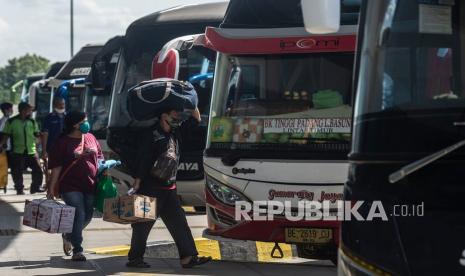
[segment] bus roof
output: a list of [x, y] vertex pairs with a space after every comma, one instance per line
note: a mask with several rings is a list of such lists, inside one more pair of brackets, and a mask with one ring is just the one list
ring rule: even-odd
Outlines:
[[75, 79], [77, 78], [86, 77], [90, 71], [91, 64], [95, 56], [100, 50], [104, 46], [101, 44], [88, 44], [80, 49], [80, 51], [74, 55], [72, 59], [67, 62], [60, 70], [50, 82], [50, 85], [54, 87], [58, 87], [63, 80]]
[[[300, 2], [302, 0], [231, 0], [227, 9], [223, 23], [221, 24], [221, 28], [238, 28], [242, 29], [255, 28], [291, 28], [304, 26]], [[358, 21], [358, 16], [360, 8], [360, 0], [342, 0], [341, 13], [341, 25], [356, 25]]]
[[44, 79], [47, 79], [55, 76], [66, 63], [67, 62], [56, 62], [51, 65], [50, 65], [49, 69], [44, 77]]
[[183, 24], [207, 22], [210, 21], [212, 22], [221, 21], [223, 18], [229, 2], [223, 1], [224, 2], [219, 2], [203, 4], [188, 5], [178, 6], [153, 13], [143, 17], [133, 22], [127, 29], [127, 35], [131, 33], [135, 29], [141, 27], [162, 25], [163, 24]]
[[157, 12], [141, 18], [133, 22], [126, 31], [124, 47], [125, 47], [124, 55], [130, 58], [138, 53], [146, 51], [156, 53], [162, 48], [164, 44], [172, 39], [186, 35], [204, 32], [207, 26], [219, 26], [223, 19], [228, 5], [227, 1], [212, 3], [180, 6]]
[[33, 80], [34, 81], [39, 80], [43, 78], [45, 74], [43, 73], [33, 73], [35, 74], [31, 74], [26, 76], [26, 80], [29, 81]]
[[[115, 54], [118, 54], [121, 47], [124, 42], [124, 36], [115, 36], [107, 41], [105, 44], [95, 56], [92, 62], [90, 74], [87, 76], [86, 83], [91, 84], [94, 89], [100, 89], [100, 90], [105, 88], [105, 84], [101, 82], [100, 74], [111, 75], [106, 77], [112, 78], [114, 72], [107, 72], [107, 68], [109, 64], [116, 63], [118, 56], [115, 57]], [[102, 64], [104, 64], [104, 68], [102, 68]]]

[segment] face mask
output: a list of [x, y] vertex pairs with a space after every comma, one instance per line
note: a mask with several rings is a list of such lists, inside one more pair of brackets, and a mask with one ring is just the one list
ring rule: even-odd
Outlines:
[[168, 118], [171, 118], [167, 120], [167, 122], [171, 129], [173, 131], [180, 127], [182, 123], [182, 121], [171, 117]]
[[82, 122], [79, 126], [79, 129], [81, 133], [85, 134], [89, 133], [90, 129], [90, 125], [89, 122], [85, 121], [86, 122]]
[[61, 109], [55, 108], [55, 110], [54, 108], [55, 112], [59, 113], [57, 114], [61, 114], [65, 113], [65, 109]]

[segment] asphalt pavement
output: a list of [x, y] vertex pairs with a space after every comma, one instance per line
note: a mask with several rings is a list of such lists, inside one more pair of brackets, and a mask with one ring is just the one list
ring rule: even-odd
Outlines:
[[[84, 247], [88, 261], [83, 263], [72, 262], [69, 257], [65, 257], [62, 252], [62, 244], [60, 235], [44, 233], [21, 224], [25, 199], [44, 198], [45, 194], [28, 195], [28, 189], [23, 197], [15, 195], [10, 178], [10, 186], [7, 194], [0, 193], [0, 275], [140, 275], [271, 275], [336, 275], [336, 268], [328, 261], [305, 260], [292, 257], [276, 262], [266, 261], [227, 261], [219, 259], [200, 267], [192, 269], [182, 269], [177, 259], [162, 257], [145, 259], [152, 267], [148, 269], [129, 269], [125, 267], [127, 246], [130, 241], [131, 231], [130, 226], [105, 222], [97, 216], [84, 231]], [[205, 215], [192, 212], [187, 209], [187, 218], [192, 232], [197, 241], [201, 240], [201, 234], [207, 223]], [[149, 237], [150, 243], [172, 243], [172, 238], [160, 219], [155, 225]], [[28, 174], [25, 183], [29, 184]], [[205, 241], [211, 246], [212, 242]], [[105, 253], [104, 248], [109, 249]]]

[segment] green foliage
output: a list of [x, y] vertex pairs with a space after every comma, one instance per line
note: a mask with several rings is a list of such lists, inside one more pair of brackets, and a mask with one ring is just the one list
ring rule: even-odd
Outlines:
[[[16, 103], [19, 101], [20, 95], [15, 95], [11, 92], [11, 88], [14, 84], [32, 74], [46, 72], [49, 65], [49, 60], [45, 58], [35, 54], [27, 54], [20, 57], [8, 60], [7, 66], [0, 67], [0, 102], [5, 101], [12, 101]], [[17, 94], [21, 94], [21, 89], [17, 89]]]

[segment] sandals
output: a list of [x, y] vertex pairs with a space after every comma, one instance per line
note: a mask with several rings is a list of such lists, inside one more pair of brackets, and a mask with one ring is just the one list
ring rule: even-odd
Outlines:
[[66, 256], [71, 256], [72, 252], [72, 245], [70, 241], [68, 239], [65, 234], [62, 234], [63, 246], [63, 251]]
[[86, 261], [86, 258], [82, 252], [76, 252], [78, 253], [74, 253], [71, 259], [73, 261], [82, 262]]
[[212, 259], [212, 257], [204, 257], [192, 256], [190, 261], [186, 264], [181, 264], [183, 268], [192, 268], [195, 266], [201, 265], [211, 261]]
[[128, 267], [135, 268], [150, 268], [151, 266], [147, 263], [141, 260], [133, 260], [135, 261], [130, 261], [126, 263], [127, 268]]

